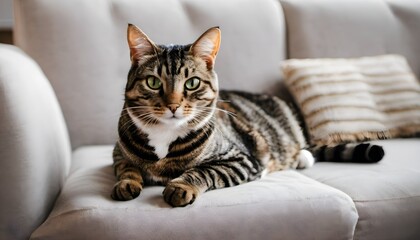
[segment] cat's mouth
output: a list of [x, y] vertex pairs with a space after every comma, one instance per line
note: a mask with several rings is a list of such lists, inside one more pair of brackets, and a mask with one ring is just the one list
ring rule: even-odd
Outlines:
[[177, 119], [179, 120], [185, 118], [185, 116], [178, 114], [174, 114], [170, 113], [172, 114], [166, 114], [161, 117], [162, 118], [170, 120], [174, 120]]
[[167, 113], [160, 117], [159, 118], [159, 119], [162, 123], [174, 125], [181, 125], [187, 122], [188, 121], [188, 117], [183, 115], [184, 114], [177, 113], [179, 112], [173, 113], [168, 113], [167, 111]]
[[186, 116], [182, 113], [182, 109], [177, 109], [177, 110], [173, 112], [168, 110], [166, 110], [162, 116], [161, 117], [161, 118], [174, 120], [176, 119], [180, 120], [185, 118]]
[[185, 117], [178, 117], [174, 115], [171, 117], [165, 118], [168, 120], [172, 120], [173, 121], [177, 120], [181, 120]]
[[161, 118], [160, 121], [162, 123], [169, 126], [176, 127], [184, 126], [188, 121], [185, 117], [181, 118], [174, 116], [173, 117], [167, 118]]

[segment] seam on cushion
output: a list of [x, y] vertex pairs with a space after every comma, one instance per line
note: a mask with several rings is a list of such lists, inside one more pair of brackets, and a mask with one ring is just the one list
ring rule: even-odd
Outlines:
[[389, 201], [402, 200], [414, 198], [420, 198], [420, 196], [410, 196], [406, 197], [398, 197], [394, 198], [380, 199], [364, 200], [357, 200], [353, 199], [353, 200], [355, 203], [360, 202], [374, 202]]
[[[166, 207], [162, 207], [158, 209], [153, 209], [133, 208], [127, 207], [123, 208], [119, 207], [113, 208], [82, 208], [70, 210], [53, 216], [48, 217], [44, 224], [49, 222], [56, 218], [67, 215], [70, 215], [76, 212], [86, 212], [100, 210], [108, 211], [111, 210], [139, 211], [149, 212], [169, 210], [177, 209], [178, 208]], [[223, 208], [235, 206], [242, 206], [258, 204], [276, 203], [283, 202], [298, 202], [310, 200], [317, 200], [315, 201], [326, 199], [331, 199], [331, 196], [323, 196], [325, 197], [311, 198], [295, 199], [279, 201], [279, 200], [264, 201], [260, 201], [245, 203], [221, 205], [217, 206], [216, 205], [210, 206], [202, 206], [195, 209], [219, 208]], [[359, 217], [358, 211], [353, 201], [347, 197], [334, 195], [335, 197], [341, 200], [344, 200], [349, 203], [353, 203], [354, 204], [348, 204], [352, 210], [356, 213], [357, 217]]]

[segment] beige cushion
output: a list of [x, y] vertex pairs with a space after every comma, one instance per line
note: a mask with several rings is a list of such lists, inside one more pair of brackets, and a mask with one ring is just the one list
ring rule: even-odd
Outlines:
[[320, 182], [341, 190], [350, 196], [355, 203], [360, 217], [356, 229], [354, 239], [375, 240], [379, 239], [383, 240], [404, 239], [420, 239], [420, 227], [419, 229], [420, 215], [420, 139], [394, 139], [390, 140], [375, 141], [375, 143], [383, 146], [386, 153], [384, 159], [380, 162], [376, 164], [370, 164], [316, 163], [314, 167], [309, 169], [303, 170], [302, 173]]
[[318, 146], [377, 139], [412, 136], [420, 132], [420, 86], [415, 76], [408, 65], [404, 57], [396, 55], [384, 55], [382, 56], [357, 58], [349, 59], [296, 59], [288, 60], [283, 63], [283, 69], [286, 84], [294, 97], [303, 115], [310, 137], [311, 144]]
[[294, 171], [274, 172], [260, 180], [234, 187], [209, 191], [200, 196], [193, 204], [183, 208], [173, 208], [164, 202], [162, 195], [163, 187], [156, 186], [146, 187], [138, 198], [125, 202], [112, 201], [110, 193], [115, 180], [111, 163], [112, 146], [92, 146], [78, 149], [73, 153], [73, 162], [69, 176], [52, 212], [47, 220], [31, 236], [35, 239], [196, 239], [288, 239], [352, 239], [358, 216], [353, 203], [349, 197], [338, 190], [317, 182]]
[[55, 1], [33, 0], [14, 0], [16, 18], [14, 35], [17, 45], [37, 61], [52, 84], [60, 102], [69, 130], [73, 149], [79, 146], [93, 144], [111, 144], [116, 141], [118, 117], [123, 105], [123, 96], [127, 73], [130, 67], [129, 51], [126, 39], [127, 22], [138, 25], [151, 39], [160, 44], [184, 44], [191, 43], [210, 27], [220, 26], [222, 33], [222, 43], [216, 62], [216, 70], [219, 75], [220, 86], [224, 88], [276, 92], [281, 76], [278, 70], [278, 63], [285, 58], [285, 25], [281, 7], [276, 0], [230, 0], [227, 4], [226, 0], [181, 0], [177, 1], [157, 0], [87, 0], [65, 0]]

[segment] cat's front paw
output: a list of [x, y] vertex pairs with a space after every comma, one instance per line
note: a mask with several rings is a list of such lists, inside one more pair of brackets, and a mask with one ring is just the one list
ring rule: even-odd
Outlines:
[[199, 192], [198, 188], [189, 184], [180, 182], [176, 182], [172, 181], [171, 183], [170, 181], [164, 190], [163, 193], [164, 200], [169, 204], [174, 207], [183, 207], [189, 204], [192, 204], [198, 196], [200, 192]]
[[114, 185], [111, 196], [114, 200], [124, 201], [131, 200], [139, 196], [142, 189], [142, 187], [140, 183], [136, 181], [129, 179], [124, 179], [120, 181], [119, 181]]

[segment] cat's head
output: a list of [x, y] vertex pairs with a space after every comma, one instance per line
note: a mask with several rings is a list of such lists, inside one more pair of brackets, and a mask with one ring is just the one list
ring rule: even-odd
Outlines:
[[218, 83], [217, 76], [214, 70], [214, 65], [221, 41], [221, 33], [218, 27], [211, 28], [199, 37], [193, 44], [185, 45], [157, 45], [144, 33], [136, 26], [129, 24], [127, 35], [132, 65], [128, 75], [125, 96], [126, 105], [129, 109], [130, 113], [145, 125], [168, 124], [174, 126], [187, 126], [193, 128], [208, 120], [213, 113], [218, 94]]

